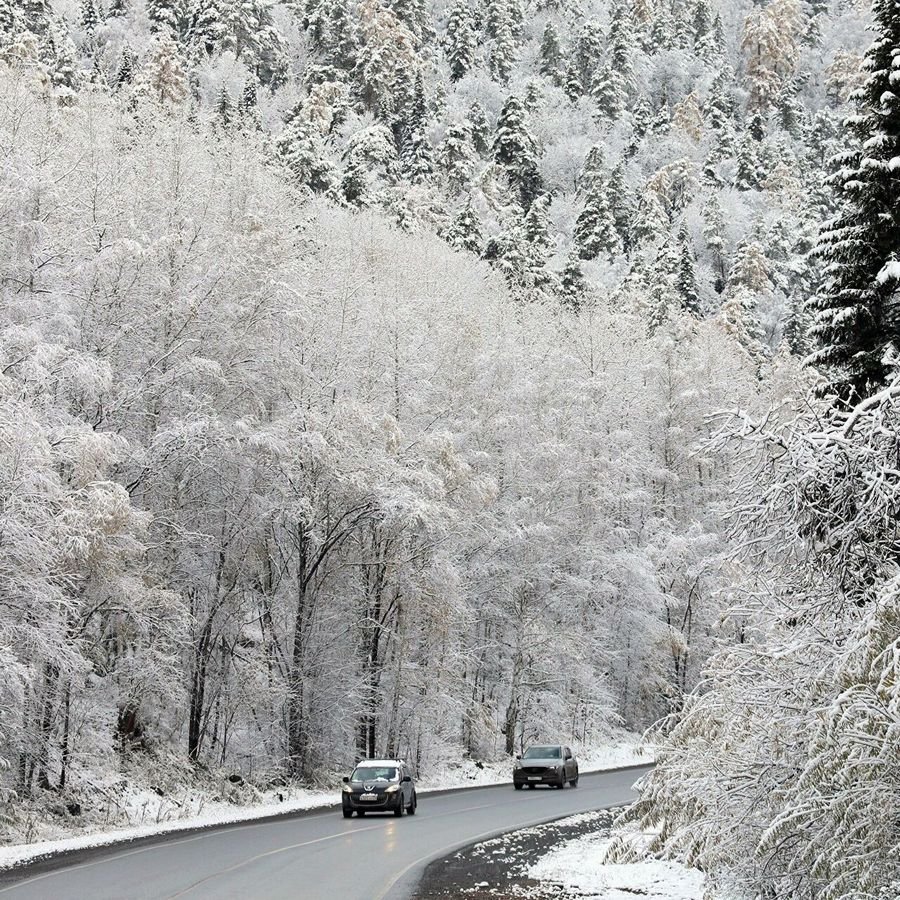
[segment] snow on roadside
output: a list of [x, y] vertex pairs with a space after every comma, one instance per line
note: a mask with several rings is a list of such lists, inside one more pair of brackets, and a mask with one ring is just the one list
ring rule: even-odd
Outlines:
[[[510, 782], [512, 778], [511, 764], [507, 758], [498, 762], [478, 764], [471, 760], [462, 760], [456, 765], [447, 764], [434, 770], [428, 777], [418, 779], [417, 786], [420, 791], [445, 789], [450, 787], [479, 786]], [[651, 763], [655, 760], [652, 749], [641, 745], [635, 736], [628, 735], [602, 747], [581, 750], [576, 753], [581, 773]]]
[[[264, 801], [250, 806], [242, 806], [222, 801], [200, 800], [195, 808], [198, 812], [167, 821], [149, 821], [142, 824], [91, 832], [69, 837], [0, 847], [0, 870], [58, 853], [125, 842], [148, 836], [245, 821], [249, 824], [269, 816], [324, 807], [341, 802], [338, 789], [318, 790], [302, 788], [284, 788], [280, 792], [270, 791]], [[511, 781], [511, 769], [508, 761], [486, 764], [479, 768], [474, 762], [467, 760], [457, 766], [445, 766], [428, 777], [417, 781], [417, 790], [422, 792], [488, 785]], [[654, 761], [652, 753], [640, 747], [638, 737], [627, 737], [609, 746], [581, 752], [579, 762], [582, 772], [603, 770]], [[141, 796], [128, 797], [128, 807], [141, 806]], [[161, 805], [162, 801], [149, 791], [143, 805], [151, 801]]]
[[528, 877], [544, 882], [551, 882], [579, 892], [586, 898], [601, 898], [605, 900], [633, 900], [637, 896], [650, 900], [702, 900], [704, 885], [703, 873], [675, 862], [647, 859], [632, 863], [603, 863], [610, 840], [606, 834], [590, 834], [569, 841], [544, 856], [527, 871]]

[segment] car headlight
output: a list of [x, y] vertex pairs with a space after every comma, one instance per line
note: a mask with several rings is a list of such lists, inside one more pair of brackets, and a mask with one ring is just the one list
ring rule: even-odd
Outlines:
[[344, 784], [342, 789], [344, 793], [352, 793], [352, 788], [350, 784]]
[[390, 794], [395, 793], [400, 790], [400, 784], [396, 784], [388, 787], [385, 791], [386, 794]]
[[549, 765], [551, 766], [547, 766], [547, 770], [550, 771], [557, 771], [559, 767], [556, 765]]

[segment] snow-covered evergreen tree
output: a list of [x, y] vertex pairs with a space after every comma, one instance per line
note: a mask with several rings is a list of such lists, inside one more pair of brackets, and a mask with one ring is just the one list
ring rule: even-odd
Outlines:
[[866, 83], [857, 96], [857, 114], [851, 121], [852, 147], [841, 157], [839, 170], [830, 180], [842, 203], [836, 217], [824, 224], [816, 251], [825, 264], [823, 283], [811, 305], [815, 318], [812, 330], [818, 344], [812, 361], [827, 368], [833, 386], [843, 398], [863, 397], [883, 384], [891, 369], [886, 356], [896, 352], [900, 335], [900, 311], [896, 298], [900, 277], [900, 227], [895, 218], [900, 200], [900, 182], [894, 172], [900, 155], [900, 101], [894, 92], [894, 61], [900, 49], [900, 13], [893, 3], [877, 1], [873, 7], [876, 38], [865, 59]]

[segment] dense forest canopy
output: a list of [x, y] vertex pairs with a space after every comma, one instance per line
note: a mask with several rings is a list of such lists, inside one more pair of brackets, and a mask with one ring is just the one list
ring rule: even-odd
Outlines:
[[231, 773], [263, 786], [285, 778], [325, 783], [360, 754], [402, 754], [424, 773], [449, 759], [495, 757], [552, 735], [584, 747], [655, 724], [661, 759], [632, 817], [659, 830], [659, 848], [701, 865], [723, 897], [895, 898], [896, 823], [897, 698], [895, 561], [897, 264], [894, 63], [900, 50], [894, 6], [808, 0], [441, 1], [317, 0], [0, 0], [0, 818], [14, 837], [52, 813], [73, 827], [110, 809], [109, 797], [142, 785], [172, 792]]

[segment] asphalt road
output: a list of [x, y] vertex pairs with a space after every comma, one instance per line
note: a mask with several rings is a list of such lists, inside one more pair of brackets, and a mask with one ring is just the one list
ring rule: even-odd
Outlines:
[[45, 863], [1, 875], [0, 900], [160, 900], [220, 898], [255, 900], [402, 900], [411, 895], [427, 863], [479, 839], [580, 812], [624, 804], [634, 798], [632, 786], [645, 768], [582, 775], [578, 788], [513, 791], [511, 784], [431, 795], [420, 795], [417, 815], [400, 817], [370, 815], [345, 821], [337, 809], [203, 831], [182, 836], [172, 835], [138, 845], [103, 848], [59, 860], [57, 869]]

